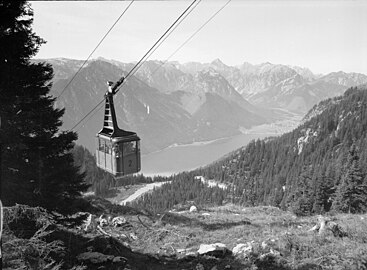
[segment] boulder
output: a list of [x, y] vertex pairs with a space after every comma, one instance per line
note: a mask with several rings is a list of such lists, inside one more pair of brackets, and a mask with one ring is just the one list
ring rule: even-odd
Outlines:
[[197, 207], [193, 205], [194, 206], [191, 206], [189, 211], [192, 212], [197, 212], [198, 211]]

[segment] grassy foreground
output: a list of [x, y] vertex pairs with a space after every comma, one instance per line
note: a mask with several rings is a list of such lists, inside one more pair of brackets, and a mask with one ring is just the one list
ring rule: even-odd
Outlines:
[[[218, 270], [223, 269], [367, 269], [367, 215], [337, 215], [332, 218], [347, 232], [348, 236], [343, 238], [335, 237], [330, 231], [321, 236], [308, 230], [316, 224], [316, 217], [298, 217], [273, 207], [263, 207], [245, 208], [233, 205], [205, 209], [195, 212], [165, 213], [159, 216], [151, 217], [131, 208], [113, 205], [106, 201], [95, 198], [91, 201], [93, 206], [88, 212], [99, 214], [109, 211], [124, 217], [127, 221], [124, 226], [116, 228], [110, 226], [102, 227], [110, 236], [104, 235], [95, 230], [85, 232], [78, 228], [77, 219], [63, 217], [55, 213], [49, 213], [39, 208], [32, 208], [21, 206], [5, 209], [5, 231], [3, 237], [3, 269], [200, 269]], [[224, 243], [227, 249], [220, 252], [210, 252], [200, 256], [197, 252], [201, 244], [212, 244], [215, 243]], [[234, 255], [231, 251], [238, 244], [245, 244], [252, 249], [245, 254]]]

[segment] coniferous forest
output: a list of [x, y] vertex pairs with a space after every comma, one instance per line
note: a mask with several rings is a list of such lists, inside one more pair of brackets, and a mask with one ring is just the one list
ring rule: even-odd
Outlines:
[[210, 187], [206, 184], [195, 178], [195, 173], [191, 172], [184, 172], [169, 178], [170, 182], [165, 184], [159, 188], [157, 188], [151, 193], [147, 193], [137, 200], [129, 204], [132, 206], [138, 208], [143, 208], [155, 213], [163, 212], [174, 207], [186, 209], [189, 205], [204, 206], [216, 206], [221, 205], [226, 202], [226, 191], [216, 186]]

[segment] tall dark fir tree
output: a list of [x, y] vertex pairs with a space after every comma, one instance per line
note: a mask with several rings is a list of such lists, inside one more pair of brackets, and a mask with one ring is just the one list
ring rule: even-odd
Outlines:
[[1, 148], [1, 199], [6, 206], [18, 203], [41, 206], [51, 209], [65, 211], [68, 205], [88, 187], [83, 180], [83, 176], [73, 164], [73, 157], [70, 151], [77, 137], [76, 133], [69, 131], [60, 131], [64, 109], [54, 108], [55, 98], [49, 95], [53, 73], [52, 67], [44, 63], [32, 63], [31, 58], [35, 56], [41, 45], [46, 42], [32, 31], [33, 13], [30, 4], [25, 1], [0, 1], [0, 104], [1, 128], [0, 132]]
[[337, 189], [335, 198], [333, 202], [333, 208], [338, 211], [350, 213], [359, 213], [367, 211], [367, 182], [366, 175], [364, 174], [360, 165], [360, 159], [357, 148], [355, 144], [350, 147], [347, 165], [346, 172], [340, 184]]

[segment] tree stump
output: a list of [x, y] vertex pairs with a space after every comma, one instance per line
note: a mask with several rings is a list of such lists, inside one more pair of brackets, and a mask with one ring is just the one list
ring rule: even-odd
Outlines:
[[318, 231], [318, 234], [321, 235], [325, 233], [325, 230], [330, 230], [336, 238], [337, 237], [346, 237], [347, 235], [347, 233], [340, 225], [333, 221], [328, 217], [324, 217], [320, 215], [319, 217], [318, 215], [318, 224], [317, 224], [308, 231]]

